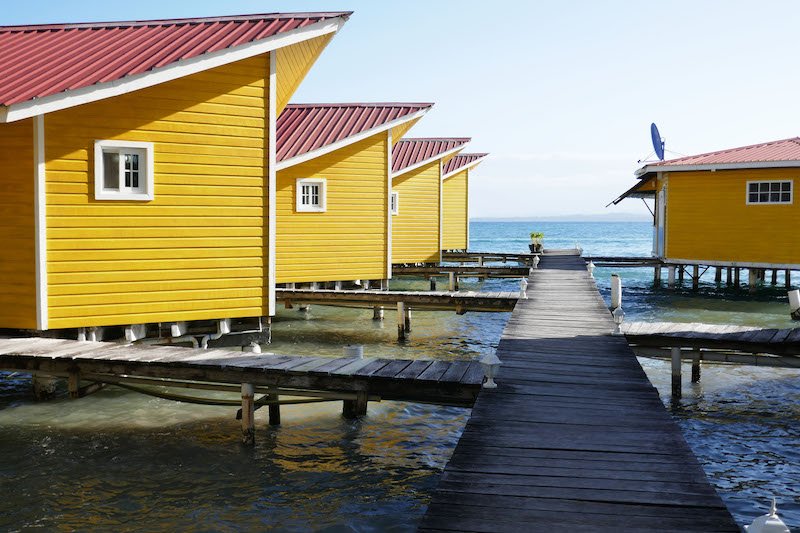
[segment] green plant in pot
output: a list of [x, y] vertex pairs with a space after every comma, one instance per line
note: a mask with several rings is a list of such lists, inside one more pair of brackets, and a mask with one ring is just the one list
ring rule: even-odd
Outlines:
[[529, 246], [531, 253], [541, 253], [543, 249], [543, 245], [544, 233], [540, 232], [530, 232], [531, 243]]

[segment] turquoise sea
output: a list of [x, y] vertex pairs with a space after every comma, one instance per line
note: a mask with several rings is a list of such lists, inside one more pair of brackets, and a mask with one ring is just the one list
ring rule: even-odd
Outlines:
[[[371, 403], [368, 416], [360, 421], [343, 421], [338, 403], [283, 407], [281, 427], [268, 428], [265, 412], [257, 411], [257, 444], [251, 449], [238, 445], [238, 426], [231, 408], [188, 405], [147, 397], [112, 387], [84, 399], [36, 403], [30, 395], [27, 377], [0, 375], [0, 530], [236, 531], [243, 530], [310, 531], [413, 531], [469, 416], [466, 409], [389, 402]], [[705, 364], [701, 384], [684, 383], [683, 400], [671, 410], [713, 483], [741, 525], [764, 513], [771, 497], [777, 497], [780, 514], [791, 527], [800, 528], [800, 371], [740, 366]], [[474, 358], [495, 349], [508, 314], [415, 312], [412, 338], [402, 346], [395, 341], [394, 314], [387, 310], [385, 323], [371, 321], [371, 311], [313, 306], [309, 313], [281, 309], [274, 324], [272, 345], [264, 349], [279, 353], [341, 355], [343, 344], [364, 344], [365, 355], [410, 358]], [[716, 286], [708, 275], [696, 294], [687, 287], [672, 290], [652, 287], [652, 269], [625, 269], [618, 272], [623, 278], [626, 320], [693, 321], [791, 327], [784, 289], [765, 286], [752, 295], [746, 291]], [[470, 248], [475, 251], [526, 251], [530, 231], [544, 231], [547, 248], [582, 246], [586, 255], [649, 255], [652, 231], [648, 223], [472, 222]], [[669, 367], [665, 361], [642, 359], [641, 363], [669, 406]], [[466, 280], [461, 287], [488, 290], [517, 290], [516, 280]], [[426, 280], [393, 280], [392, 288], [427, 289]], [[607, 298], [610, 270], [598, 268], [596, 275], [602, 294]]]

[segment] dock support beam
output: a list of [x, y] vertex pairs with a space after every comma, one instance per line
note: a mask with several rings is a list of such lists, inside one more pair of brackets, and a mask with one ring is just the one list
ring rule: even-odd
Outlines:
[[78, 371], [70, 371], [68, 377], [68, 392], [71, 399], [76, 399], [80, 397], [80, 375]]
[[693, 265], [692, 284], [692, 290], [697, 291], [699, 287], [699, 276], [700, 278], [699, 269], [699, 265]]
[[677, 400], [681, 398], [681, 384], [682, 380], [681, 373], [681, 351], [680, 347], [671, 347], [671, 371], [672, 399]]
[[691, 379], [691, 383], [696, 383], [700, 382], [701, 376], [701, 350], [695, 350], [692, 356]]
[[412, 329], [411, 326], [411, 306], [406, 304], [405, 309], [404, 321], [405, 329], [406, 333], [410, 333]]
[[715, 283], [720, 284], [722, 280], [722, 267], [716, 267], [715, 274]]
[[280, 425], [281, 423], [280, 404], [278, 403], [279, 399], [279, 395], [275, 394], [271, 394], [267, 396], [267, 399], [276, 402], [276, 403], [268, 405], [269, 425], [273, 426]]
[[654, 268], [654, 283], [655, 285], [659, 285], [661, 281], [661, 266], [657, 266], [655, 267]]
[[436, 279], [433, 277], [431, 277], [430, 280], [430, 290], [432, 291], [436, 291], [437, 289]]
[[368, 399], [368, 395], [366, 391], [356, 391], [356, 400], [343, 400], [343, 409], [342, 416], [347, 419], [352, 419], [367, 415]]
[[374, 306], [373, 309], [373, 320], [380, 321], [384, 320], [384, 307], [382, 306]]
[[681, 286], [682, 285], [684, 280], [684, 275], [685, 267], [679, 264], [678, 269], [678, 282]]
[[406, 340], [406, 331], [405, 310], [405, 306], [404, 302], [397, 302], [397, 317], [398, 339], [401, 342]]
[[251, 446], [255, 444], [255, 424], [254, 417], [255, 413], [254, 394], [254, 385], [247, 383], [242, 383], [241, 388], [242, 414], [241, 422], [242, 436], [242, 443], [247, 446]]
[[777, 285], [777, 269], [773, 269], [772, 271], [771, 284], [772, 285], [774, 286]]
[[726, 272], [726, 285], [730, 286], [732, 283], [732, 269], [731, 267], [727, 267]]
[[668, 265], [668, 287], [670, 288], [674, 288], [675, 284], [675, 267], [674, 265], [670, 265], [669, 267]]
[[459, 289], [458, 280], [458, 276], [453, 272], [449, 272], [449, 291], [453, 292], [454, 291], [458, 291]]
[[748, 282], [749, 290], [751, 293], [755, 292], [758, 275], [757, 270], [751, 267], [748, 271]]
[[789, 269], [785, 270], [785, 287], [788, 291], [791, 287], [791, 272]]

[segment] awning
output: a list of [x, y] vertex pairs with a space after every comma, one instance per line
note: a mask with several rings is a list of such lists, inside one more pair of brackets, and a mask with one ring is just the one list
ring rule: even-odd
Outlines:
[[611, 205], [616, 205], [624, 199], [627, 198], [655, 198], [655, 189], [653, 181], [653, 178], [645, 178], [640, 181], [606, 206], [607, 207]]

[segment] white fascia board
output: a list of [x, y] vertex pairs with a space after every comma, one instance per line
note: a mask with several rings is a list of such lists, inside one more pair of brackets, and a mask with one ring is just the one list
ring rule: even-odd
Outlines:
[[278, 171], [316, 158], [340, 149], [382, 132], [389, 130], [397, 126], [421, 117], [431, 108], [425, 108], [415, 113], [405, 116], [363, 132], [358, 133], [341, 140], [280, 162], [275, 166]]
[[402, 175], [411, 171], [419, 168], [437, 160], [441, 160], [449, 155], [456, 153], [464, 149], [466, 145], [466, 143], [457, 147], [422, 161], [416, 164], [404, 168], [397, 172], [392, 174], [392, 179], [396, 178]]
[[344, 17], [337, 17], [253, 42], [176, 62], [151, 71], [56, 94], [19, 103], [4, 108], [0, 107], [0, 122], [11, 122], [124, 94], [180, 78], [269, 52], [281, 48], [338, 31], [345, 22]]
[[461, 172], [469, 169], [475, 166], [484, 160], [488, 156], [484, 156], [480, 158], [449, 173], [443, 175], [442, 178], [443, 181]]
[[640, 168], [635, 172], [635, 176], [641, 177], [648, 173], [657, 172], [690, 171], [704, 171], [727, 170], [750, 169], [779, 168], [796, 168], [800, 167], [800, 161], [795, 160], [789, 161], [775, 161], [753, 162], [730, 163], [710, 164], [680, 165], [650, 165]]

